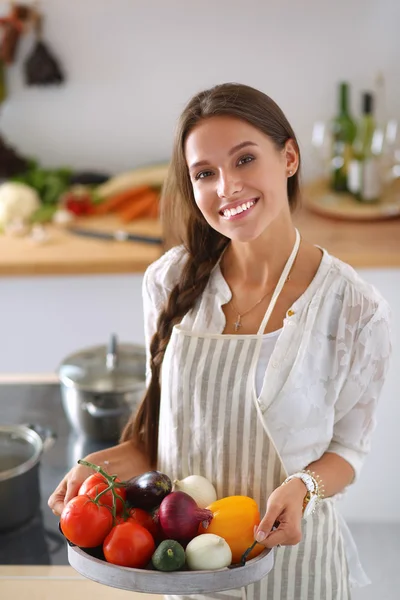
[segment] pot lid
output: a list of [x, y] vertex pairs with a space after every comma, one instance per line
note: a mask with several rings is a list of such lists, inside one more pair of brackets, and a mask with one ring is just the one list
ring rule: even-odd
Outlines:
[[40, 435], [33, 430], [25, 426], [17, 426], [0, 426], [0, 481], [8, 479], [24, 473], [33, 467], [38, 461], [42, 452], [43, 444]]
[[137, 389], [143, 389], [146, 377], [146, 355], [144, 346], [124, 343], [117, 343], [117, 337], [113, 333], [108, 345], [96, 346], [84, 349], [66, 357], [60, 366], [58, 373], [61, 382], [67, 386], [100, 393], [106, 393], [130, 391]]

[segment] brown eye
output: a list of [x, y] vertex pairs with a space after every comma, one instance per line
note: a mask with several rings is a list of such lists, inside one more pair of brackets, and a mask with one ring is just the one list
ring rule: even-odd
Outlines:
[[254, 156], [250, 155], [246, 155], [242, 157], [241, 157], [238, 162], [238, 165], [240, 165], [252, 162], [255, 159]]
[[213, 174], [212, 173], [211, 171], [202, 171], [195, 176], [195, 180], [198, 180], [203, 179]]

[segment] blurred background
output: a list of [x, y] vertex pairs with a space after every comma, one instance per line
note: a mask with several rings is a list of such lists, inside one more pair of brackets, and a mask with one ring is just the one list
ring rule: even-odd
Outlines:
[[[111, 332], [128, 345], [144, 345], [141, 292], [143, 270], [164, 251], [158, 240], [163, 236], [157, 216], [158, 195], [168, 165], [176, 119], [192, 94], [217, 83], [234, 81], [254, 86], [267, 93], [280, 105], [296, 132], [303, 155], [304, 206], [296, 221], [306, 237], [349, 263], [380, 290], [394, 309], [393, 339], [394, 347], [393, 365], [382, 395], [373, 450], [358, 484], [343, 501], [343, 511], [366, 548], [381, 534], [387, 542], [400, 527], [400, 493], [397, 478], [399, 403], [400, 326], [395, 317], [400, 301], [400, 68], [400, 3], [396, 0], [304, 0], [300, 2], [227, 1], [149, 0], [141, 3], [130, 0], [83, 0], [75, 4], [64, 0], [42, 0], [38, 3], [0, 3], [1, 28], [0, 113], [0, 298], [2, 342], [0, 349], [0, 422], [11, 423], [29, 413], [29, 397], [38, 399], [31, 416], [42, 424], [52, 426], [49, 414], [59, 400], [58, 370], [61, 363], [87, 368], [70, 355], [96, 345], [93, 361], [104, 359]], [[70, 430], [60, 405], [58, 435], [71, 441]], [[371, 570], [382, 573], [383, 565], [366, 556]], [[381, 597], [392, 599], [392, 581]], [[124, 241], [127, 234], [151, 239]], [[27, 381], [39, 380], [33, 393]], [[398, 544], [385, 559], [386, 567]], [[30, 188], [8, 187], [10, 183]], [[58, 469], [65, 467], [60, 457]]]

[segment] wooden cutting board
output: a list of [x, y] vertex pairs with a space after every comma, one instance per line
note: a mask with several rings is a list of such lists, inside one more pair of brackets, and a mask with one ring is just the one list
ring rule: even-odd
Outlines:
[[[48, 239], [41, 243], [36, 243], [29, 237], [17, 237], [9, 235], [0, 235], [0, 275], [51, 275], [114, 273], [142, 273], [150, 263], [156, 260], [163, 252], [162, 246], [133, 242], [106, 241], [78, 236], [69, 232], [67, 228], [54, 225], [45, 225]], [[112, 216], [83, 218], [74, 222], [74, 225], [84, 228], [106, 232], [112, 232], [123, 229], [129, 232], [152, 236], [161, 236], [161, 226], [158, 220], [137, 220], [123, 227], [117, 216]]]
[[322, 180], [307, 185], [303, 198], [304, 204], [309, 210], [326, 217], [348, 221], [377, 221], [390, 219], [400, 217], [400, 186], [392, 188], [379, 202], [373, 203], [366, 203], [358, 201], [348, 193], [336, 193], [330, 190], [326, 181]]

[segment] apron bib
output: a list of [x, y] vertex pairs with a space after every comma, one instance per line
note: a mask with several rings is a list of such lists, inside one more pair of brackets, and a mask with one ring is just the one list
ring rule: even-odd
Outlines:
[[[250, 496], [257, 502], [262, 518], [265, 514], [268, 498], [287, 476], [282, 460], [267, 429], [266, 416], [260, 409], [265, 391], [265, 385], [258, 399], [255, 390], [255, 373], [264, 330], [274, 306], [295, 259], [301, 239], [297, 231], [296, 243], [278, 284], [257, 335], [196, 334], [175, 325], [163, 361], [161, 380], [161, 396], [157, 468], [174, 480], [195, 474], [204, 476], [214, 484], [218, 498], [234, 495]], [[302, 522], [303, 540], [296, 546], [274, 548], [275, 564], [270, 574], [262, 580], [244, 589], [215, 593], [210, 596], [164, 596], [170, 600], [177, 598], [215, 599], [244, 598], [251, 600], [344, 600], [350, 599], [347, 566], [338, 519], [332, 502], [328, 499], [322, 502], [315, 513]]]

